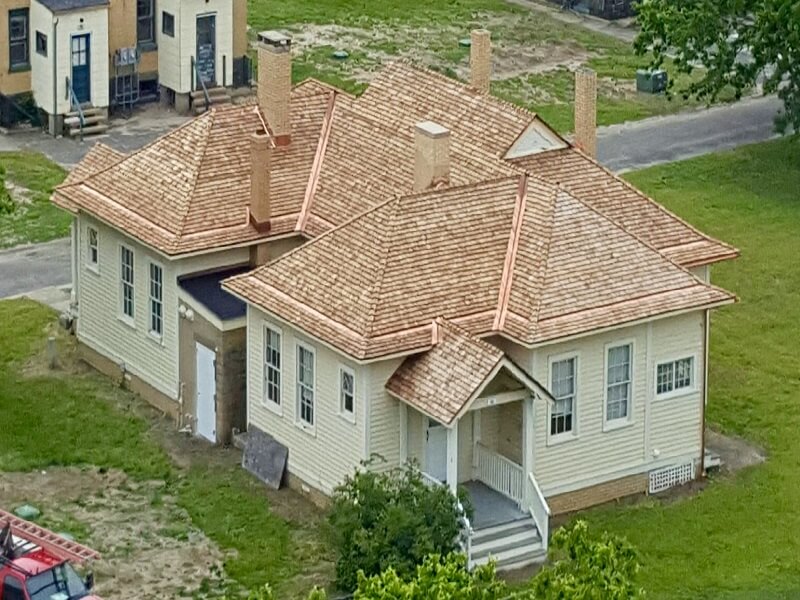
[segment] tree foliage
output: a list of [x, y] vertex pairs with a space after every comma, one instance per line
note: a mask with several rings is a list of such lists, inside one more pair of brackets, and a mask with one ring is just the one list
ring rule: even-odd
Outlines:
[[551, 539], [551, 558], [555, 559], [551, 565], [541, 570], [533, 580], [531, 597], [540, 600], [628, 600], [642, 597], [643, 593], [636, 583], [640, 565], [635, 549], [624, 539], [605, 532], [599, 535], [592, 535], [585, 521], [578, 520], [570, 526], [556, 530]]
[[699, 64], [704, 67], [703, 76], [697, 79], [687, 88], [686, 94], [710, 101], [726, 88], [735, 90], [737, 97], [760, 80], [766, 93], [777, 92], [784, 104], [785, 113], [777, 119], [780, 130], [791, 124], [800, 132], [800, 0], [641, 0], [637, 7], [641, 32], [636, 41], [636, 48], [639, 53], [654, 52], [652, 67], [659, 67], [671, 57], [678, 71], [691, 74]]
[[427, 485], [417, 467], [409, 466], [388, 472], [358, 471], [334, 491], [329, 523], [333, 546], [337, 552], [336, 583], [341, 590], [352, 590], [357, 586], [359, 570], [367, 576], [377, 575], [391, 567], [401, 577], [411, 576], [427, 554], [445, 555], [457, 549], [464, 509], [446, 487]]

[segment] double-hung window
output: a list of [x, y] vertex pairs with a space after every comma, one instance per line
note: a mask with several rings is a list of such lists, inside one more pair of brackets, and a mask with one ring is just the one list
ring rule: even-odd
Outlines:
[[606, 373], [606, 422], [618, 422], [628, 419], [630, 411], [632, 388], [632, 344], [627, 344], [609, 348], [607, 352]]
[[687, 357], [676, 360], [657, 364], [656, 383], [656, 389], [657, 395], [664, 395], [688, 390], [694, 387], [694, 357]]
[[551, 391], [555, 400], [554, 404], [551, 410], [550, 427], [550, 435], [554, 436], [572, 432], [574, 428], [574, 422], [576, 391], [576, 377], [577, 357], [565, 358], [551, 363]]
[[99, 266], [99, 234], [97, 229], [92, 227], [87, 227], [87, 266], [93, 270], [97, 271]]
[[8, 11], [9, 25], [9, 66], [10, 70], [24, 70], [30, 67], [29, 46], [29, 8], [22, 8]]
[[269, 327], [264, 327], [264, 397], [265, 401], [273, 403], [279, 407], [281, 403], [281, 334], [277, 331]]
[[301, 345], [297, 345], [297, 412], [299, 423], [313, 428], [315, 421], [315, 401], [314, 380], [315, 360], [314, 353], [311, 349]]
[[137, 0], [137, 43], [146, 45], [155, 43], [155, 0]]
[[132, 250], [125, 246], [121, 246], [120, 278], [121, 288], [121, 307], [123, 316], [131, 320], [134, 318], [134, 255]]
[[340, 405], [340, 412], [344, 417], [353, 420], [355, 411], [355, 382], [354, 373], [348, 369], [343, 367], [339, 369]]
[[163, 272], [162, 267], [150, 262], [149, 272], [150, 276], [149, 291], [150, 325], [150, 333], [155, 336], [160, 338], [163, 334]]

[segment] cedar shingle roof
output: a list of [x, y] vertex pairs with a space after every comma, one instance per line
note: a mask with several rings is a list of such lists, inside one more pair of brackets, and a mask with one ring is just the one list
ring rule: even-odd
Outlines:
[[439, 316], [450, 319], [474, 334], [499, 333], [530, 345], [688, 308], [701, 308], [734, 301], [731, 294], [707, 285], [614, 222], [559, 187], [542, 179], [516, 176], [394, 198], [251, 273], [228, 280], [224, 285], [237, 295], [327, 341], [357, 358], [371, 358], [394, 353], [423, 350], [430, 345], [430, 322]]
[[[98, 141], [91, 147], [83, 158], [67, 175], [61, 185], [71, 185], [82, 181], [91, 175], [95, 174], [112, 166], [124, 158], [124, 154]], [[77, 206], [65, 198], [58, 195], [54, 195], [53, 202], [60, 207], [68, 211], [73, 213], [77, 212]]]
[[434, 346], [426, 352], [408, 357], [392, 375], [384, 386], [390, 393], [427, 415], [444, 424], [449, 424], [454, 420], [477, 391], [486, 384], [492, 374], [504, 359], [504, 354], [498, 348], [471, 335], [467, 331], [444, 319], [438, 319], [433, 323], [434, 333], [438, 338]]

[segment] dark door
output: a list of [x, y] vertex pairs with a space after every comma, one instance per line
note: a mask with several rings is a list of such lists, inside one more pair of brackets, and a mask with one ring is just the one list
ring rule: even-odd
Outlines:
[[90, 87], [90, 38], [88, 34], [76, 35], [71, 37], [71, 64], [72, 73], [71, 82], [77, 101], [80, 103], [90, 102], [91, 98]]
[[216, 85], [215, 62], [215, 15], [197, 16], [196, 28], [197, 38], [197, 69], [199, 78], [209, 87]]

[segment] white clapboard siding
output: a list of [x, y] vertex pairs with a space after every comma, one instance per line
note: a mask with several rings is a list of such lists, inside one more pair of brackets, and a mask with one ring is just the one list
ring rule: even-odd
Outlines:
[[400, 466], [400, 434], [401, 434], [399, 401], [388, 394], [385, 389], [385, 385], [391, 375], [402, 363], [402, 359], [393, 359], [369, 364], [364, 367], [369, 370], [369, 403], [370, 408], [368, 453], [374, 458], [371, 465], [374, 470], [385, 470]]
[[[264, 431], [289, 448], [288, 467], [290, 471], [311, 486], [329, 494], [346, 476], [352, 474], [363, 458], [364, 404], [364, 369], [321, 343], [309, 338], [287, 325], [250, 306], [248, 310], [248, 367], [247, 390], [249, 423]], [[298, 341], [315, 352], [315, 424], [312, 430], [299, 426], [296, 398], [296, 349]], [[280, 410], [274, 410], [265, 404], [263, 383], [264, 325], [271, 325], [282, 333], [281, 369], [282, 373]], [[340, 414], [339, 386], [339, 370], [343, 365], [355, 372], [355, 415], [353, 421]]]

